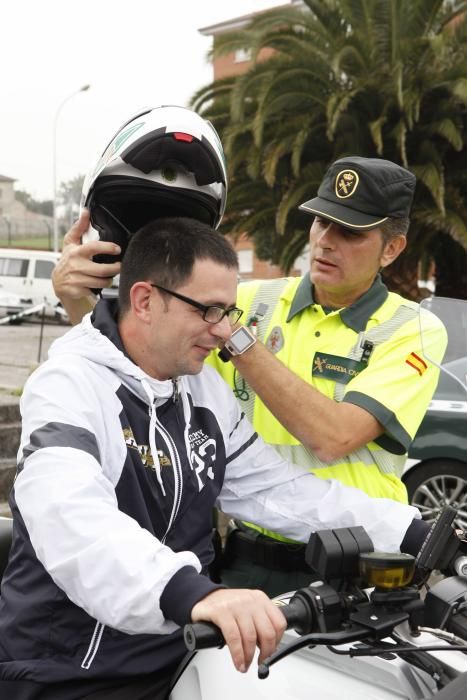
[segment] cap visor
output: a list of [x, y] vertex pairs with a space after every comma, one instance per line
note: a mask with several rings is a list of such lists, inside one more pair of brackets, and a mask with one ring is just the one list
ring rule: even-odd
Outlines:
[[358, 230], [369, 230], [376, 227], [388, 219], [388, 217], [378, 218], [371, 215], [356, 211], [347, 206], [340, 205], [334, 202], [318, 197], [306, 202], [299, 206], [299, 210], [303, 211], [307, 213], [325, 218], [335, 222], [347, 228]]

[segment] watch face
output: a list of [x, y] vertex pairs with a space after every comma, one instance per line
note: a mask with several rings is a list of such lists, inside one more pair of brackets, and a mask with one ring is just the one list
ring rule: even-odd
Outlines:
[[250, 347], [254, 342], [250, 334], [246, 328], [240, 327], [234, 334], [230, 340], [230, 342], [235, 349], [236, 353], [240, 354]]

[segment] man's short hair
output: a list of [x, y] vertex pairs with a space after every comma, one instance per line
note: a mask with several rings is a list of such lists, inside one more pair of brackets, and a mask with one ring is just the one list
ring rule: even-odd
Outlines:
[[124, 314], [130, 307], [130, 289], [138, 281], [151, 281], [169, 289], [175, 289], [186, 281], [191, 276], [195, 262], [202, 259], [209, 259], [228, 268], [238, 269], [238, 261], [237, 254], [228, 240], [221, 234], [208, 225], [193, 219], [178, 217], [157, 219], [142, 227], [131, 239], [122, 261], [119, 285], [119, 304], [120, 314]]
[[378, 226], [382, 234], [383, 242], [385, 245], [391, 240], [401, 235], [406, 235], [409, 229], [410, 223], [409, 217], [401, 218], [390, 217]]

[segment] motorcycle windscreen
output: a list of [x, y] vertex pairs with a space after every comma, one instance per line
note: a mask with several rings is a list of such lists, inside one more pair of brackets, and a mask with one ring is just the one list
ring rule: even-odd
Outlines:
[[[423, 300], [420, 304], [419, 319], [422, 351], [425, 358], [440, 369], [442, 373], [448, 375], [454, 380], [467, 392], [467, 301], [450, 298], [433, 296]], [[434, 356], [433, 331], [433, 319], [431, 314], [437, 316], [443, 324], [447, 333], [447, 346], [442, 362]]]

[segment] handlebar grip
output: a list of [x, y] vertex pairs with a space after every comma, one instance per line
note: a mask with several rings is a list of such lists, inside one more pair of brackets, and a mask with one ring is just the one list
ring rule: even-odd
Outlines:
[[221, 629], [215, 624], [208, 622], [198, 622], [184, 625], [184, 642], [188, 651], [194, 651], [209, 648], [220, 648], [224, 646], [225, 642]]
[[[207, 622], [199, 622], [184, 625], [184, 639], [185, 645], [188, 651], [195, 651], [208, 648], [220, 648], [224, 646], [225, 640], [219, 627], [213, 623]], [[287, 621], [287, 630], [292, 628], [300, 630], [306, 623], [309, 618], [310, 613], [305, 604], [300, 598], [294, 596], [289, 603], [284, 605], [279, 604], [280, 609]]]

